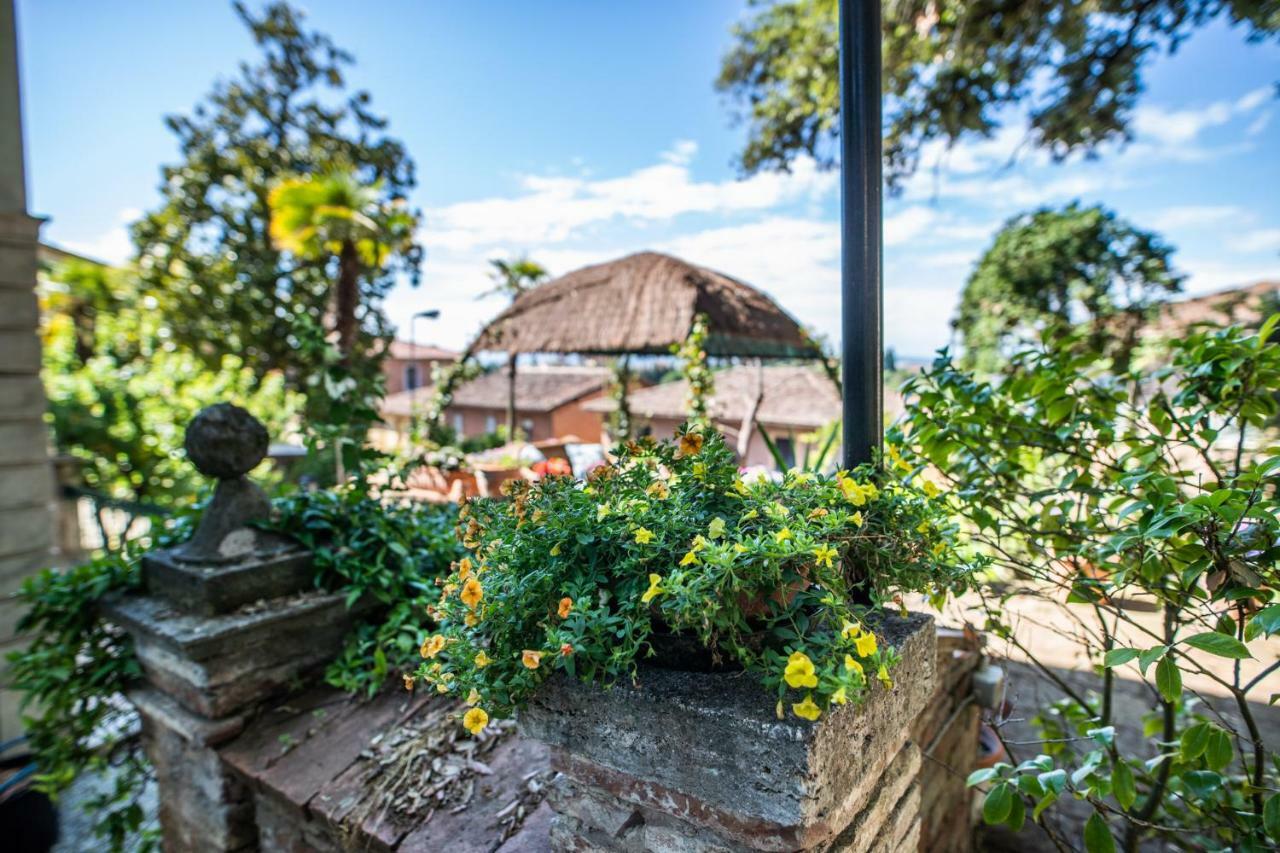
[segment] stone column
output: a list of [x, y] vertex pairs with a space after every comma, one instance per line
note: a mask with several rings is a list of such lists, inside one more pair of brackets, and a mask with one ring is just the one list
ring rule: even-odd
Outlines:
[[38, 233], [42, 221], [27, 214], [18, 74], [17, 43], [13, 0], [0, 0], [0, 741], [16, 736], [21, 730], [17, 694], [8, 688], [6, 655], [21, 643], [14, 630], [21, 611], [12, 597], [25, 577], [49, 565], [53, 524], [53, 486], [44, 416], [46, 398], [40, 381], [41, 351], [37, 334], [39, 319], [35, 293]]
[[762, 691], [757, 677], [747, 673], [691, 673], [645, 667], [636, 686], [620, 685], [607, 692], [561, 676], [551, 680], [519, 718], [524, 733], [551, 745], [552, 766], [562, 774], [548, 799], [556, 813], [550, 838], [554, 850], [683, 853], [719, 851], [915, 851], [920, 839], [920, 747], [910, 739], [911, 726], [934, 694], [937, 643], [931, 617], [915, 614], [905, 619], [886, 617], [877, 632], [903, 656], [891, 691], [874, 682], [863, 706], [837, 708], [815, 723], [777, 718], [773, 700]]
[[267, 498], [245, 475], [263, 459], [267, 449], [267, 430], [243, 409], [223, 403], [202, 411], [188, 428], [184, 447], [200, 471], [219, 480], [215, 493], [192, 539], [176, 548], [151, 552], [142, 562], [147, 594], [121, 598], [107, 605], [107, 617], [131, 633], [147, 683], [129, 694], [142, 716], [144, 746], [157, 774], [164, 849], [187, 851], [236, 851], [256, 848], [258, 838], [251, 795], [239, 777], [221, 761], [216, 748], [238, 734], [263, 701], [283, 691], [295, 678], [325, 665], [339, 653], [351, 622], [343, 596], [314, 589], [310, 553], [295, 543], [246, 525], [270, 512]]

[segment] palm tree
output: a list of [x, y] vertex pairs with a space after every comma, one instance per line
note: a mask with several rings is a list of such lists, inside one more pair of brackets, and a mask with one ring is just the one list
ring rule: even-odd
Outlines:
[[[506, 260], [493, 258], [489, 262], [492, 268], [490, 276], [494, 283], [493, 288], [481, 294], [478, 298], [484, 298], [491, 295], [504, 294], [514, 300], [523, 293], [535, 287], [546, 279], [549, 274], [545, 268], [525, 255]], [[515, 432], [515, 396], [516, 354], [512, 352], [508, 358], [508, 397], [506, 415], [507, 437], [508, 441], [514, 440]]]
[[356, 345], [359, 331], [360, 277], [366, 270], [379, 269], [390, 255], [405, 248], [411, 243], [415, 219], [399, 200], [385, 205], [380, 199], [380, 182], [364, 183], [351, 167], [336, 167], [322, 173], [291, 178], [280, 183], [270, 192], [269, 203], [271, 213], [270, 234], [277, 247], [302, 259], [324, 261], [336, 256], [338, 268], [333, 297], [333, 326], [339, 351], [347, 359]]
[[492, 269], [489, 275], [495, 286], [481, 294], [478, 298], [485, 298], [491, 295], [507, 295], [513, 300], [521, 294], [543, 282], [549, 275], [545, 268], [525, 255], [506, 260], [494, 258], [489, 261]]

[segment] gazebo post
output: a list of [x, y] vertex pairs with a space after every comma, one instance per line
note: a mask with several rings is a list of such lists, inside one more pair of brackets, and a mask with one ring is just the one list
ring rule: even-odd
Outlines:
[[881, 444], [883, 431], [882, 311], [881, 10], [879, 0], [839, 0], [841, 113], [842, 269], [843, 461], [846, 469], [871, 460]]
[[512, 350], [508, 355], [507, 373], [508, 377], [508, 393], [506, 417], [507, 433], [507, 443], [515, 441], [516, 415], [516, 377], [518, 353]]

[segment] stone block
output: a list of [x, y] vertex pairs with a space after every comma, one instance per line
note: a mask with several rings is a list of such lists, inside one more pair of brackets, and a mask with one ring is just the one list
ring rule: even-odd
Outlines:
[[233, 737], [244, 728], [245, 717], [235, 716], [214, 721], [189, 713], [171, 698], [155, 690], [143, 689], [129, 694], [142, 719], [142, 739], [158, 781], [160, 819], [165, 849], [211, 853], [254, 849], [257, 839], [251, 794], [242, 781], [221, 762], [215, 747]]
[[25, 330], [29, 333], [37, 328], [39, 324], [38, 306], [34, 291], [29, 288], [0, 288], [0, 328]]
[[47, 461], [0, 467], [0, 510], [38, 506], [47, 508], [53, 498], [54, 491], [53, 472]]
[[[913, 614], [905, 619], [887, 615], [877, 629], [883, 641], [897, 648], [902, 658], [892, 691], [874, 683], [863, 706], [837, 708], [816, 723], [776, 718], [773, 699], [761, 689], [757, 676], [745, 673], [688, 673], [642, 666], [637, 685], [621, 685], [606, 691], [560, 676], [549, 681], [519, 717], [525, 734], [549, 743], [553, 748], [553, 765], [581, 789], [605, 794], [603, 801], [632, 805], [644, 822], [659, 814], [704, 831], [726, 849], [786, 850], [825, 849], [867, 809], [906, 745], [911, 725], [933, 696], [936, 659], [932, 618]], [[563, 836], [575, 825], [588, 826], [580, 818], [565, 813], [556, 832]], [[617, 835], [621, 826], [585, 836], [589, 845]]]
[[36, 416], [29, 420], [19, 421], [0, 421], [0, 466], [48, 462], [48, 433], [43, 421]]
[[230, 614], [208, 617], [179, 611], [166, 601], [152, 596], [126, 596], [107, 603], [106, 616], [133, 634], [136, 654], [150, 682], [188, 709], [211, 719], [231, 714], [276, 693], [300, 675], [328, 663], [340, 652], [351, 623], [343, 596], [318, 591], [266, 602]]
[[247, 528], [243, 531], [246, 536], [257, 537], [254, 551], [247, 559], [221, 564], [201, 564], [182, 561], [169, 551], [155, 550], [143, 558], [143, 575], [148, 591], [192, 613], [211, 615], [228, 613], [252, 602], [294, 594], [312, 587], [314, 578], [310, 552], [295, 543]]
[[53, 523], [52, 506], [42, 505], [0, 510], [0, 558], [14, 557], [23, 555], [43, 553], [46, 558], [52, 545], [52, 529]]
[[41, 366], [41, 352], [39, 340], [33, 327], [26, 329], [0, 329], [0, 374], [37, 374]]
[[31, 423], [41, 421], [46, 408], [46, 401], [43, 386], [38, 376], [33, 375], [0, 375], [0, 421], [22, 420]]

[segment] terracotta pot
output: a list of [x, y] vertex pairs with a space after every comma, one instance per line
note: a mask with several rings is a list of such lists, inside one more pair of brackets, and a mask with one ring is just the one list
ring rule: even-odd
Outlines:
[[501, 490], [502, 484], [510, 480], [525, 478], [524, 469], [520, 467], [509, 467], [494, 465], [479, 464], [474, 466], [478, 492], [481, 497], [492, 498], [502, 497]]

